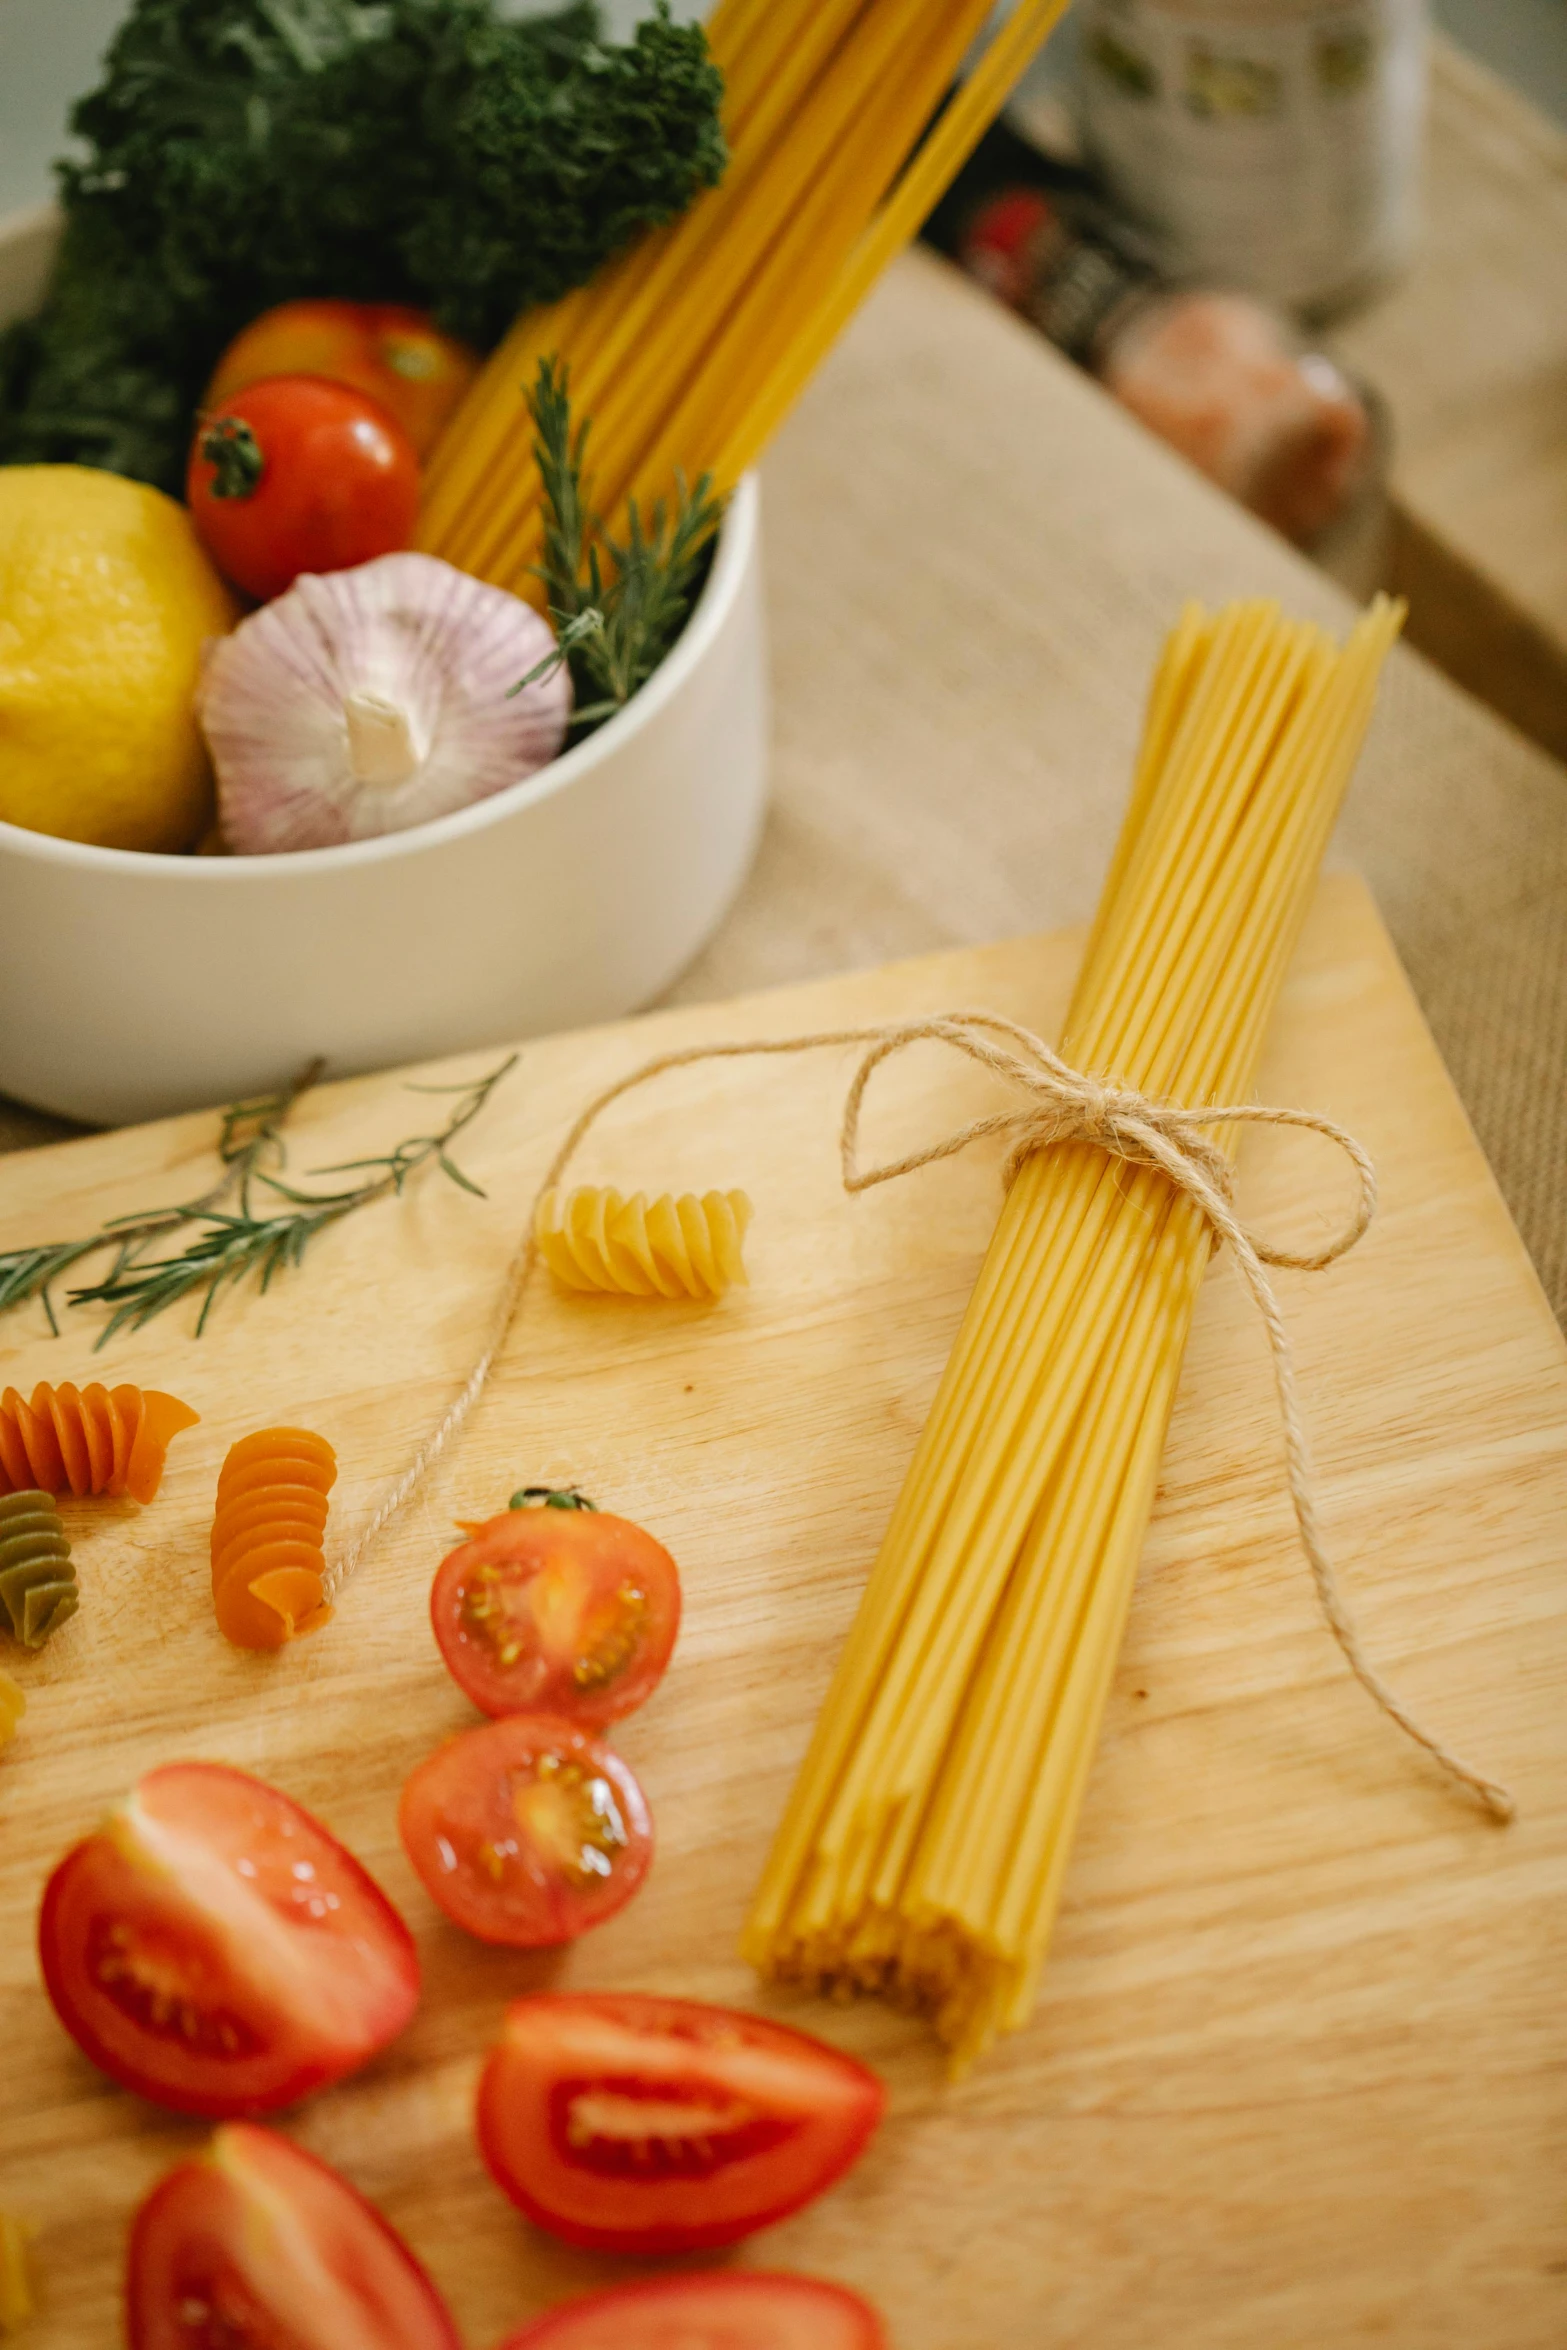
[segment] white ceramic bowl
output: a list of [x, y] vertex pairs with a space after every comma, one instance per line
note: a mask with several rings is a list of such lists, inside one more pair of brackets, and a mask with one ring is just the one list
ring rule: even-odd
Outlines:
[[[767, 784], [767, 690], [757, 482], [749, 477], [734, 495], [705, 591], [673, 653], [623, 713], [538, 774], [466, 810], [414, 830], [344, 847], [255, 858], [185, 858], [93, 848], [0, 824], [0, 1091], [63, 1116], [116, 1124], [241, 1097], [276, 1084], [318, 1054], [336, 1075], [622, 1016], [659, 993], [699, 949], [729, 905], [755, 852]], [[6, 287], [5, 236], [0, 229], [0, 288]]]

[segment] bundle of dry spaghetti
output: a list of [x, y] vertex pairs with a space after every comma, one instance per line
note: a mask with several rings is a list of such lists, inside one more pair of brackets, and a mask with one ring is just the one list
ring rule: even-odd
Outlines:
[[[1026, 1157], [1015, 1178], [774, 1846], [747, 1930], [746, 1953], [763, 1972], [831, 1989], [875, 1989], [928, 2011], [961, 2065], [1031, 2011], [1132, 1589], [1195, 1298], [1213, 1243], [1201, 1210], [1164, 1174], [1077, 1142]], [[1339, 649], [1320, 631], [1259, 602], [1185, 614], [1168, 642], [1151, 695], [1133, 793], [1068, 1016], [1062, 1058], [1156, 1100], [1200, 1107], [1249, 1097], [1264, 1033], [1364, 731], [1400, 611], [1379, 599]]]
[[576, 414], [592, 418], [595, 504], [613, 518], [631, 495], [643, 506], [670, 493], [678, 468], [689, 480], [706, 471], [725, 491], [756, 456], [887, 261], [908, 241], [995, 114], [1066, 0], [1022, 0], [923, 140], [970, 47], [992, 14], [992, 0], [721, 0], [707, 31], [726, 84], [725, 126], [732, 157], [724, 179], [678, 222], [641, 240], [586, 288], [524, 317], [489, 361], [431, 459], [418, 545], [499, 586], [537, 594], [530, 572], [541, 552], [537, 481], [524, 396], [543, 356], [566, 363]]

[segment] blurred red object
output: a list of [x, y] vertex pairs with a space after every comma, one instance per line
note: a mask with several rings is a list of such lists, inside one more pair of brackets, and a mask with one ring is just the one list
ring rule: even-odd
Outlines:
[[1214, 292], [1170, 293], [1138, 306], [1116, 333], [1100, 364], [1101, 379], [1120, 402], [1192, 463], [1287, 537], [1308, 544], [1333, 522], [1362, 485], [1371, 442], [1370, 420], [1360, 395], [1333, 362], [1320, 353], [1299, 351], [1283, 321], [1246, 296]]
[[1372, 420], [1362, 394], [1325, 354], [1304, 349], [1286, 318], [1248, 295], [1211, 288], [1161, 285], [1145, 258], [1109, 230], [1097, 231], [1080, 197], [1055, 198], [1037, 185], [1017, 184], [995, 189], [967, 214], [956, 251], [965, 270], [1101, 379], [1119, 402], [1220, 486], [1298, 545], [1311, 546], [1346, 516], [1370, 485], [1376, 457]]

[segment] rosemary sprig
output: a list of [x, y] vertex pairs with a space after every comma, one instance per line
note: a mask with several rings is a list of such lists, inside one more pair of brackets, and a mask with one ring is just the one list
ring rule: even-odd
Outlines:
[[572, 421], [568, 371], [549, 356], [540, 360], [534, 386], [525, 395], [535, 430], [533, 448], [543, 491], [543, 562], [537, 567], [559, 635], [556, 651], [520, 681], [514, 692], [569, 659], [577, 694], [571, 725], [580, 732], [615, 714], [645, 683], [672, 647], [689, 613], [725, 507], [705, 472], [692, 487], [677, 473], [673, 510], [660, 498], [645, 520], [634, 498], [628, 502], [626, 536], [617, 540], [592, 509], [585, 462], [590, 423]]
[[569, 369], [548, 355], [539, 360], [534, 387], [524, 395], [534, 429], [533, 453], [544, 493], [543, 524], [543, 560], [536, 570], [549, 591], [550, 603], [568, 619], [599, 597], [583, 595], [582, 584], [595, 527], [589, 504], [585, 461], [590, 421], [573, 426], [569, 392]]
[[111, 1247], [117, 1252], [111, 1279], [136, 1262], [156, 1240], [218, 1210], [236, 1194], [243, 1203], [249, 1182], [271, 1161], [280, 1167], [285, 1153], [280, 1130], [301, 1095], [319, 1080], [325, 1064], [318, 1058], [278, 1093], [229, 1105], [222, 1114], [217, 1151], [223, 1171], [217, 1182], [195, 1199], [162, 1209], [109, 1220], [98, 1232], [80, 1239], [0, 1253], [0, 1314], [40, 1297], [54, 1335], [60, 1335], [53, 1290], [62, 1275], [84, 1258]]
[[[440, 1132], [409, 1137], [387, 1154], [311, 1170], [318, 1175], [360, 1173], [364, 1180], [336, 1191], [315, 1193], [298, 1190], [280, 1172], [286, 1158], [279, 1128], [299, 1095], [320, 1074], [317, 1064], [282, 1094], [232, 1106], [224, 1114], [218, 1147], [225, 1171], [217, 1184], [199, 1198], [146, 1216], [112, 1220], [89, 1239], [0, 1256], [0, 1310], [40, 1294], [58, 1332], [49, 1286], [71, 1265], [94, 1250], [113, 1249], [114, 1259], [104, 1279], [69, 1290], [71, 1306], [100, 1305], [112, 1309], [95, 1345], [101, 1347], [122, 1328], [137, 1329], [193, 1291], [203, 1292], [195, 1333], [200, 1336], [220, 1293], [254, 1272], [263, 1292], [277, 1273], [298, 1264], [319, 1232], [380, 1197], [401, 1193], [412, 1176], [432, 1161], [461, 1189], [484, 1196], [450, 1156], [450, 1144], [481, 1112], [494, 1089], [516, 1064], [515, 1053], [481, 1080], [444, 1087], [413, 1086], [408, 1090], [461, 1096]], [[189, 1226], [197, 1229], [184, 1248], [174, 1255], [148, 1255], [155, 1240]]]

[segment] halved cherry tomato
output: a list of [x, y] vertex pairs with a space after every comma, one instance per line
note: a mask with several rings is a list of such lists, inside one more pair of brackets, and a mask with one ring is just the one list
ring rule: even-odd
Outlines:
[[460, 2350], [460, 2336], [436, 2288], [401, 2238], [340, 2174], [272, 2132], [241, 2123], [219, 2129], [205, 2153], [174, 2168], [143, 2202], [133, 2224], [125, 2282], [129, 2350]]
[[677, 1636], [682, 1602], [678, 1572], [668, 1552], [646, 1531], [571, 1494], [548, 1495], [529, 1488], [545, 1506], [526, 1506], [529, 1497], [519, 1494], [509, 1511], [467, 1529], [471, 1537], [444, 1559], [433, 1583], [430, 1616], [447, 1668], [473, 1702], [492, 1716], [537, 1709], [600, 1725], [623, 1717], [646, 1701], [665, 1670]]
[[324, 299], [298, 299], [272, 308], [243, 329], [222, 354], [202, 405], [214, 413], [244, 387], [267, 377], [305, 375], [327, 378], [367, 393], [401, 425], [421, 458], [427, 453], [479, 370], [480, 356], [466, 345], [440, 332], [424, 312], [403, 306]]
[[403, 1790], [398, 1823], [409, 1858], [432, 1897], [452, 1920], [482, 1940], [522, 1949], [568, 1942], [617, 1912], [637, 1890], [652, 1859], [653, 1831], [646, 1800], [630, 1768], [606, 1746], [569, 1721], [542, 1715], [514, 1715], [455, 1736], [416, 1769]]
[[551, 2312], [510, 2337], [501, 2350], [888, 2350], [888, 2339], [878, 2314], [861, 2297], [833, 2283], [792, 2275], [750, 2270], [665, 2277], [600, 2292]]
[[214, 1764], [181, 1762], [146, 1774], [100, 1828], [68, 1852], [48, 1881], [40, 1913], [39, 1944], [45, 1985], [61, 2021], [88, 2057], [126, 2088], [176, 2110], [220, 2118], [283, 2107], [357, 2069], [406, 2027], [418, 2002], [419, 1970], [412, 1938], [401, 1917], [360, 1865], [317, 1820], [285, 1796], [240, 1771]]
[[248, 386], [198, 422], [187, 467], [186, 496], [195, 526], [216, 566], [234, 585], [261, 601], [278, 596], [302, 573], [346, 569], [409, 546], [419, 503], [419, 463], [409, 438], [390, 415], [362, 392], [318, 377], [277, 376]]
[[798, 2209], [836, 2181], [861, 2152], [882, 2114], [886, 2092], [867, 2067], [810, 2036], [752, 2015], [689, 2001], [636, 1994], [543, 1994], [513, 2002], [481, 2080], [476, 2121], [481, 2152], [496, 2181], [529, 2218], [570, 2244], [609, 2252], [652, 2255], [726, 2246]]

